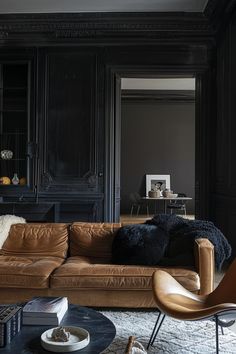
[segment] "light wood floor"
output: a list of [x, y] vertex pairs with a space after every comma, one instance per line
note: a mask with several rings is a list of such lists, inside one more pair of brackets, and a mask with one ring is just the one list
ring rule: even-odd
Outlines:
[[[150, 219], [155, 215], [151, 215], [147, 216], [146, 214], [141, 214], [137, 216], [137, 215], [130, 216], [130, 214], [124, 214], [120, 216], [120, 221], [122, 222], [129, 223], [143, 223], [148, 219]], [[186, 218], [191, 220], [195, 219], [195, 216], [193, 215], [187, 215]], [[185, 218], [185, 216], [183, 215], [178, 215], [180, 216]]]

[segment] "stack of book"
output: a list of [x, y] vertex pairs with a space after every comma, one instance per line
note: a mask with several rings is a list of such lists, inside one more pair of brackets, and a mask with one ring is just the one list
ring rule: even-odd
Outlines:
[[58, 326], [68, 309], [68, 301], [67, 297], [35, 297], [23, 307], [23, 325], [54, 325]]
[[21, 317], [22, 308], [18, 306], [6, 306], [2, 305], [1, 307], [0, 305], [0, 347], [4, 347], [11, 342], [13, 338], [21, 329], [21, 325], [22, 321], [21, 322], [22, 315]]

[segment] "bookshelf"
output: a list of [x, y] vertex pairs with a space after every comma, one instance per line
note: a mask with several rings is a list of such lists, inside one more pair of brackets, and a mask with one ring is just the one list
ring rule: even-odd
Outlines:
[[[10, 184], [18, 188], [28, 183], [27, 178], [28, 171], [27, 166], [27, 151], [29, 111], [29, 101], [28, 94], [29, 90], [28, 73], [28, 63], [20, 62], [2, 62], [0, 65], [0, 183], [7, 188]], [[14, 174], [19, 179], [18, 184], [16, 180], [14, 185], [12, 181]], [[2, 177], [8, 177], [3, 180]]]

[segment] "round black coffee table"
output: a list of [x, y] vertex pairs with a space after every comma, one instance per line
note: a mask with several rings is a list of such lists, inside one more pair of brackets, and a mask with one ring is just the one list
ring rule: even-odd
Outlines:
[[[116, 331], [114, 324], [106, 317], [100, 313], [92, 309], [87, 308], [74, 305], [69, 305], [69, 309], [60, 324], [64, 326], [68, 325], [81, 327], [87, 330], [90, 334], [90, 342], [88, 346], [82, 349], [72, 352], [75, 354], [98, 354], [108, 347], [115, 337]], [[19, 333], [13, 339], [11, 343], [4, 348], [0, 348], [0, 354], [49, 354], [50, 352], [42, 348], [40, 341], [41, 334], [46, 330], [57, 326], [40, 326], [24, 325]]]

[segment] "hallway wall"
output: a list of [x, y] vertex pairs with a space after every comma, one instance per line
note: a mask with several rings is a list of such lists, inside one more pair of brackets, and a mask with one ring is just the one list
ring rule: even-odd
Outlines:
[[[133, 192], [139, 192], [143, 197], [145, 194], [145, 174], [170, 174], [171, 189], [176, 193], [180, 192], [185, 193], [194, 199], [195, 179], [195, 105], [193, 102], [185, 103], [162, 102], [158, 101], [147, 102], [143, 101], [138, 102], [123, 100], [122, 105], [121, 120], [122, 124], [121, 129], [122, 133], [121, 144], [121, 213], [129, 213], [130, 207], [129, 194]], [[187, 213], [194, 214], [194, 200], [187, 203]]]

